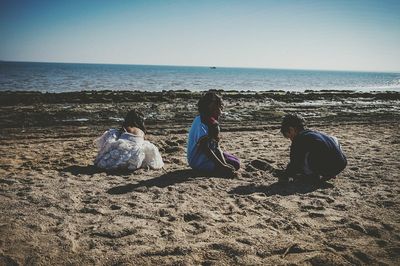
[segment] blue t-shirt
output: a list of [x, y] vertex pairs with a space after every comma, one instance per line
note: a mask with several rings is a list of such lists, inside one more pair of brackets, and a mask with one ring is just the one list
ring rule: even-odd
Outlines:
[[216, 168], [215, 162], [210, 159], [205, 153], [204, 151], [200, 151], [197, 144], [201, 138], [208, 135], [209, 130], [207, 125], [201, 122], [201, 116], [196, 116], [193, 122], [189, 132], [187, 150], [187, 159], [189, 164], [192, 168], [196, 170], [207, 171], [212, 171]]

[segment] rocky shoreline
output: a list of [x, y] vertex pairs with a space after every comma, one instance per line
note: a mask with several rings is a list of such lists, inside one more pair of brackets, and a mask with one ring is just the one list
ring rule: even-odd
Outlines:
[[[22, 104], [40, 104], [75, 103], [104, 103], [127, 102], [164, 102], [173, 101], [177, 99], [186, 99], [190, 100], [199, 98], [204, 92], [194, 92], [187, 90], [153, 92], [139, 91], [113, 91], [106, 90], [102, 91], [63, 92], [59, 93], [32, 91], [0, 91], [0, 106]], [[343, 91], [335, 90], [326, 90], [318, 91], [308, 90], [301, 92], [277, 90], [267, 91], [232, 91], [214, 90], [226, 99], [247, 99], [251, 98], [262, 99], [271, 99], [276, 101], [289, 102], [301, 102], [307, 100], [318, 100], [353, 99], [397, 100], [400, 100], [400, 92], [394, 91], [384, 91], [362, 92], [347, 90]]]
[[[6, 128], [44, 127], [53, 126], [78, 125], [118, 125], [128, 110], [135, 108], [142, 110], [146, 116], [148, 126], [155, 128], [170, 127], [174, 125], [187, 125], [197, 113], [196, 104], [202, 92], [176, 91], [150, 92], [126, 91], [91, 91], [60, 93], [22, 92], [7, 92], [0, 92], [0, 127]], [[360, 123], [372, 121], [392, 121], [400, 119], [400, 92], [370, 92], [366, 93], [351, 91], [320, 91], [292, 92], [276, 91], [254, 92], [218, 91], [222, 96], [225, 104], [223, 120], [227, 130], [239, 123], [244, 127], [276, 125], [284, 114], [290, 112], [300, 112], [310, 121], [314, 123], [342, 123], [349, 122]]]

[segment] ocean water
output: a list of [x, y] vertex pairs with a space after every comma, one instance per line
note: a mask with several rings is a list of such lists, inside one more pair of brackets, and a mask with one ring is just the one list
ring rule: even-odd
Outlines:
[[0, 91], [20, 91], [63, 92], [93, 90], [132, 90], [148, 91], [179, 90], [202, 91], [212, 89], [247, 91], [281, 90], [288, 91], [321, 90], [346, 90], [369, 91], [400, 91], [400, 73], [349, 72], [341, 71], [323, 71], [241, 68], [223, 68], [172, 66], [135, 65], [91, 64], [6, 62], [0, 62]]

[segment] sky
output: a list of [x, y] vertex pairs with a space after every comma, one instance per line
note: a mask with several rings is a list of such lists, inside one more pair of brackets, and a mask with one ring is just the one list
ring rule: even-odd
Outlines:
[[371, 0], [291, 0], [270, 1], [266, 0], [147, 0], [142, 1], [62, 0], [0, 0], [0, 60], [15, 61], [135, 64], [272, 68], [400, 72], [400, 1]]

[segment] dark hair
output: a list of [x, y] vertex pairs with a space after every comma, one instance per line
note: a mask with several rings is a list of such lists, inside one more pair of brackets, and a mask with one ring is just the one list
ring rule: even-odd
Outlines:
[[302, 129], [303, 131], [306, 126], [306, 122], [304, 118], [300, 115], [296, 114], [289, 114], [285, 115], [282, 121], [281, 128], [281, 133], [284, 134], [288, 132], [289, 131], [289, 127], [292, 127], [301, 131]]
[[136, 127], [140, 129], [145, 133], [146, 133], [146, 128], [144, 122], [144, 115], [142, 112], [135, 110], [130, 110], [127, 114], [124, 121], [122, 125], [123, 128], [130, 127]]
[[222, 100], [222, 98], [214, 92], [208, 92], [205, 94], [199, 99], [198, 104], [198, 110], [201, 116], [202, 115], [206, 115], [206, 116], [210, 115], [209, 112], [209, 106], [212, 102], [216, 102], [219, 106], [222, 106], [223, 105]]

